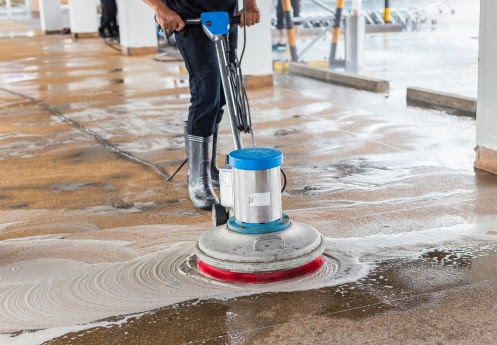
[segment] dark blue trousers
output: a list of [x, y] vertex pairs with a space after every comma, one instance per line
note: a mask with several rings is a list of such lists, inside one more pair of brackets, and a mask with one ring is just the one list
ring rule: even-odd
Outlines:
[[[207, 137], [215, 133], [216, 125], [221, 122], [223, 114], [222, 107], [226, 104], [223, 90], [216, 51], [214, 43], [206, 35], [200, 26], [188, 26], [180, 32], [175, 33], [179, 50], [184, 59], [187, 70], [189, 74], [189, 79], [191, 98], [191, 104], [189, 110], [187, 130], [188, 134], [203, 137]], [[237, 45], [237, 27], [233, 27], [229, 36], [229, 43], [230, 51], [229, 58], [231, 62], [235, 61], [235, 52]]]

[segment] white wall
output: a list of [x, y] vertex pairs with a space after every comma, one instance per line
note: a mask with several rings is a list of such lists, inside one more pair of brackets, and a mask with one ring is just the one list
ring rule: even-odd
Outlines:
[[156, 27], [153, 10], [141, 0], [118, 0], [118, 10], [120, 34], [120, 44], [125, 47], [134, 48], [150, 47], [157, 46], [157, 40]]
[[44, 32], [56, 31], [60, 31], [63, 29], [61, 4], [60, 1], [48, 0], [40, 0], [39, 4], [40, 10], [40, 14], [41, 30]]
[[478, 94], [477, 125], [477, 145], [497, 151], [497, 19], [497, 0], [481, 0], [480, 11], [480, 29], [479, 40], [480, 44], [479, 53], [479, 71]]
[[69, 11], [70, 25], [71, 33], [94, 33], [98, 31], [97, 4], [96, 0], [69, 0]]
[[[242, 63], [242, 67], [244, 75], [266, 75], [274, 73], [273, 72], [271, 38], [271, 8], [273, 5], [273, 1], [265, 0], [259, 0], [256, 2], [261, 13], [261, 22], [251, 27], [247, 27], [247, 42], [245, 54]], [[239, 42], [238, 53], [241, 54], [243, 39], [243, 29], [239, 29]], [[240, 9], [243, 8], [243, 4], [240, 0]]]

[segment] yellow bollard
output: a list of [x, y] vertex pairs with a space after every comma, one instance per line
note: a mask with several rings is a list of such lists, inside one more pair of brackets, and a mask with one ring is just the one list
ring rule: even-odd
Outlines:
[[385, 0], [384, 20], [386, 24], [390, 24], [391, 22], [390, 2], [389, 0]]
[[332, 35], [332, 43], [329, 61], [329, 66], [332, 66], [334, 64], [335, 60], [336, 53], [338, 41], [340, 36], [340, 29], [341, 17], [344, 5], [344, 0], [337, 0], [336, 7], [335, 20]]
[[288, 38], [288, 42], [290, 47], [291, 58], [293, 62], [297, 62], [298, 58], [296, 46], [296, 36], [295, 31], [293, 25], [293, 20], [291, 12], [292, 9], [290, 0], [279, 0], [282, 1], [282, 6], [284, 13], [287, 31]]

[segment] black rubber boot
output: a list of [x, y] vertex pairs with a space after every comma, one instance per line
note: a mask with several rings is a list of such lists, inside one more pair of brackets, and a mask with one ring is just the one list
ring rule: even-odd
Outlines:
[[213, 136], [205, 137], [201, 137], [190, 135], [188, 137], [188, 145], [187, 149], [189, 162], [188, 167], [189, 179], [188, 186], [190, 198], [194, 206], [201, 209], [211, 209], [213, 204], [220, 203], [213, 189], [211, 179], [211, 167]]
[[213, 136], [213, 146], [211, 164], [211, 174], [212, 184], [214, 188], [218, 188], [220, 187], [219, 182], [219, 169], [218, 169], [216, 160], [217, 158], [217, 148], [218, 134], [219, 124], [216, 125], [216, 130]]

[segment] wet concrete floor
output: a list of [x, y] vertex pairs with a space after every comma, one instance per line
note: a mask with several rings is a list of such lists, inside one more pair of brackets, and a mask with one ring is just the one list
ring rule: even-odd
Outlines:
[[[89, 129], [115, 147], [161, 168], [168, 175], [184, 160], [182, 129], [189, 101], [186, 75], [182, 64], [154, 62], [151, 56], [124, 58], [97, 39], [75, 41], [62, 36], [3, 39], [0, 61], [0, 87], [33, 97], [54, 108], [47, 109], [21, 96], [0, 89], [0, 334], [1, 342], [25, 344], [274, 344], [387, 343], [400, 344], [485, 344], [497, 342], [497, 267], [497, 177], [474, 170], [475, 120], [400, 105], [382, 96], [284, 75], [275, 76], [275, 87], [249, 91], [258, 146], [277, 147], [284, 152], [288, 184], [283, 196], [283, 208], [292, 219], [313, 225], [327, 237], [329, 255], [340, 257], [343, 268], [348, 260], [363, 270], [346, 282], [324, 286], [304, 282], [300, 291], [272, 286], [268, 291], [248, 291], [246, 287], [224, 287], [207, 281], [198, 286], [185, 285], [183, 268], [191, 245], [211, 224], [210, 213], [194, 209], [188, 199], [184, 169], [171, 183], [151, 168], [118, 155], [82, 129]], [[220, 158], [233, 148], [227, 121], [221, 125]], [[54, 111], [79, 124], [79, 128], [54, 115]]]

